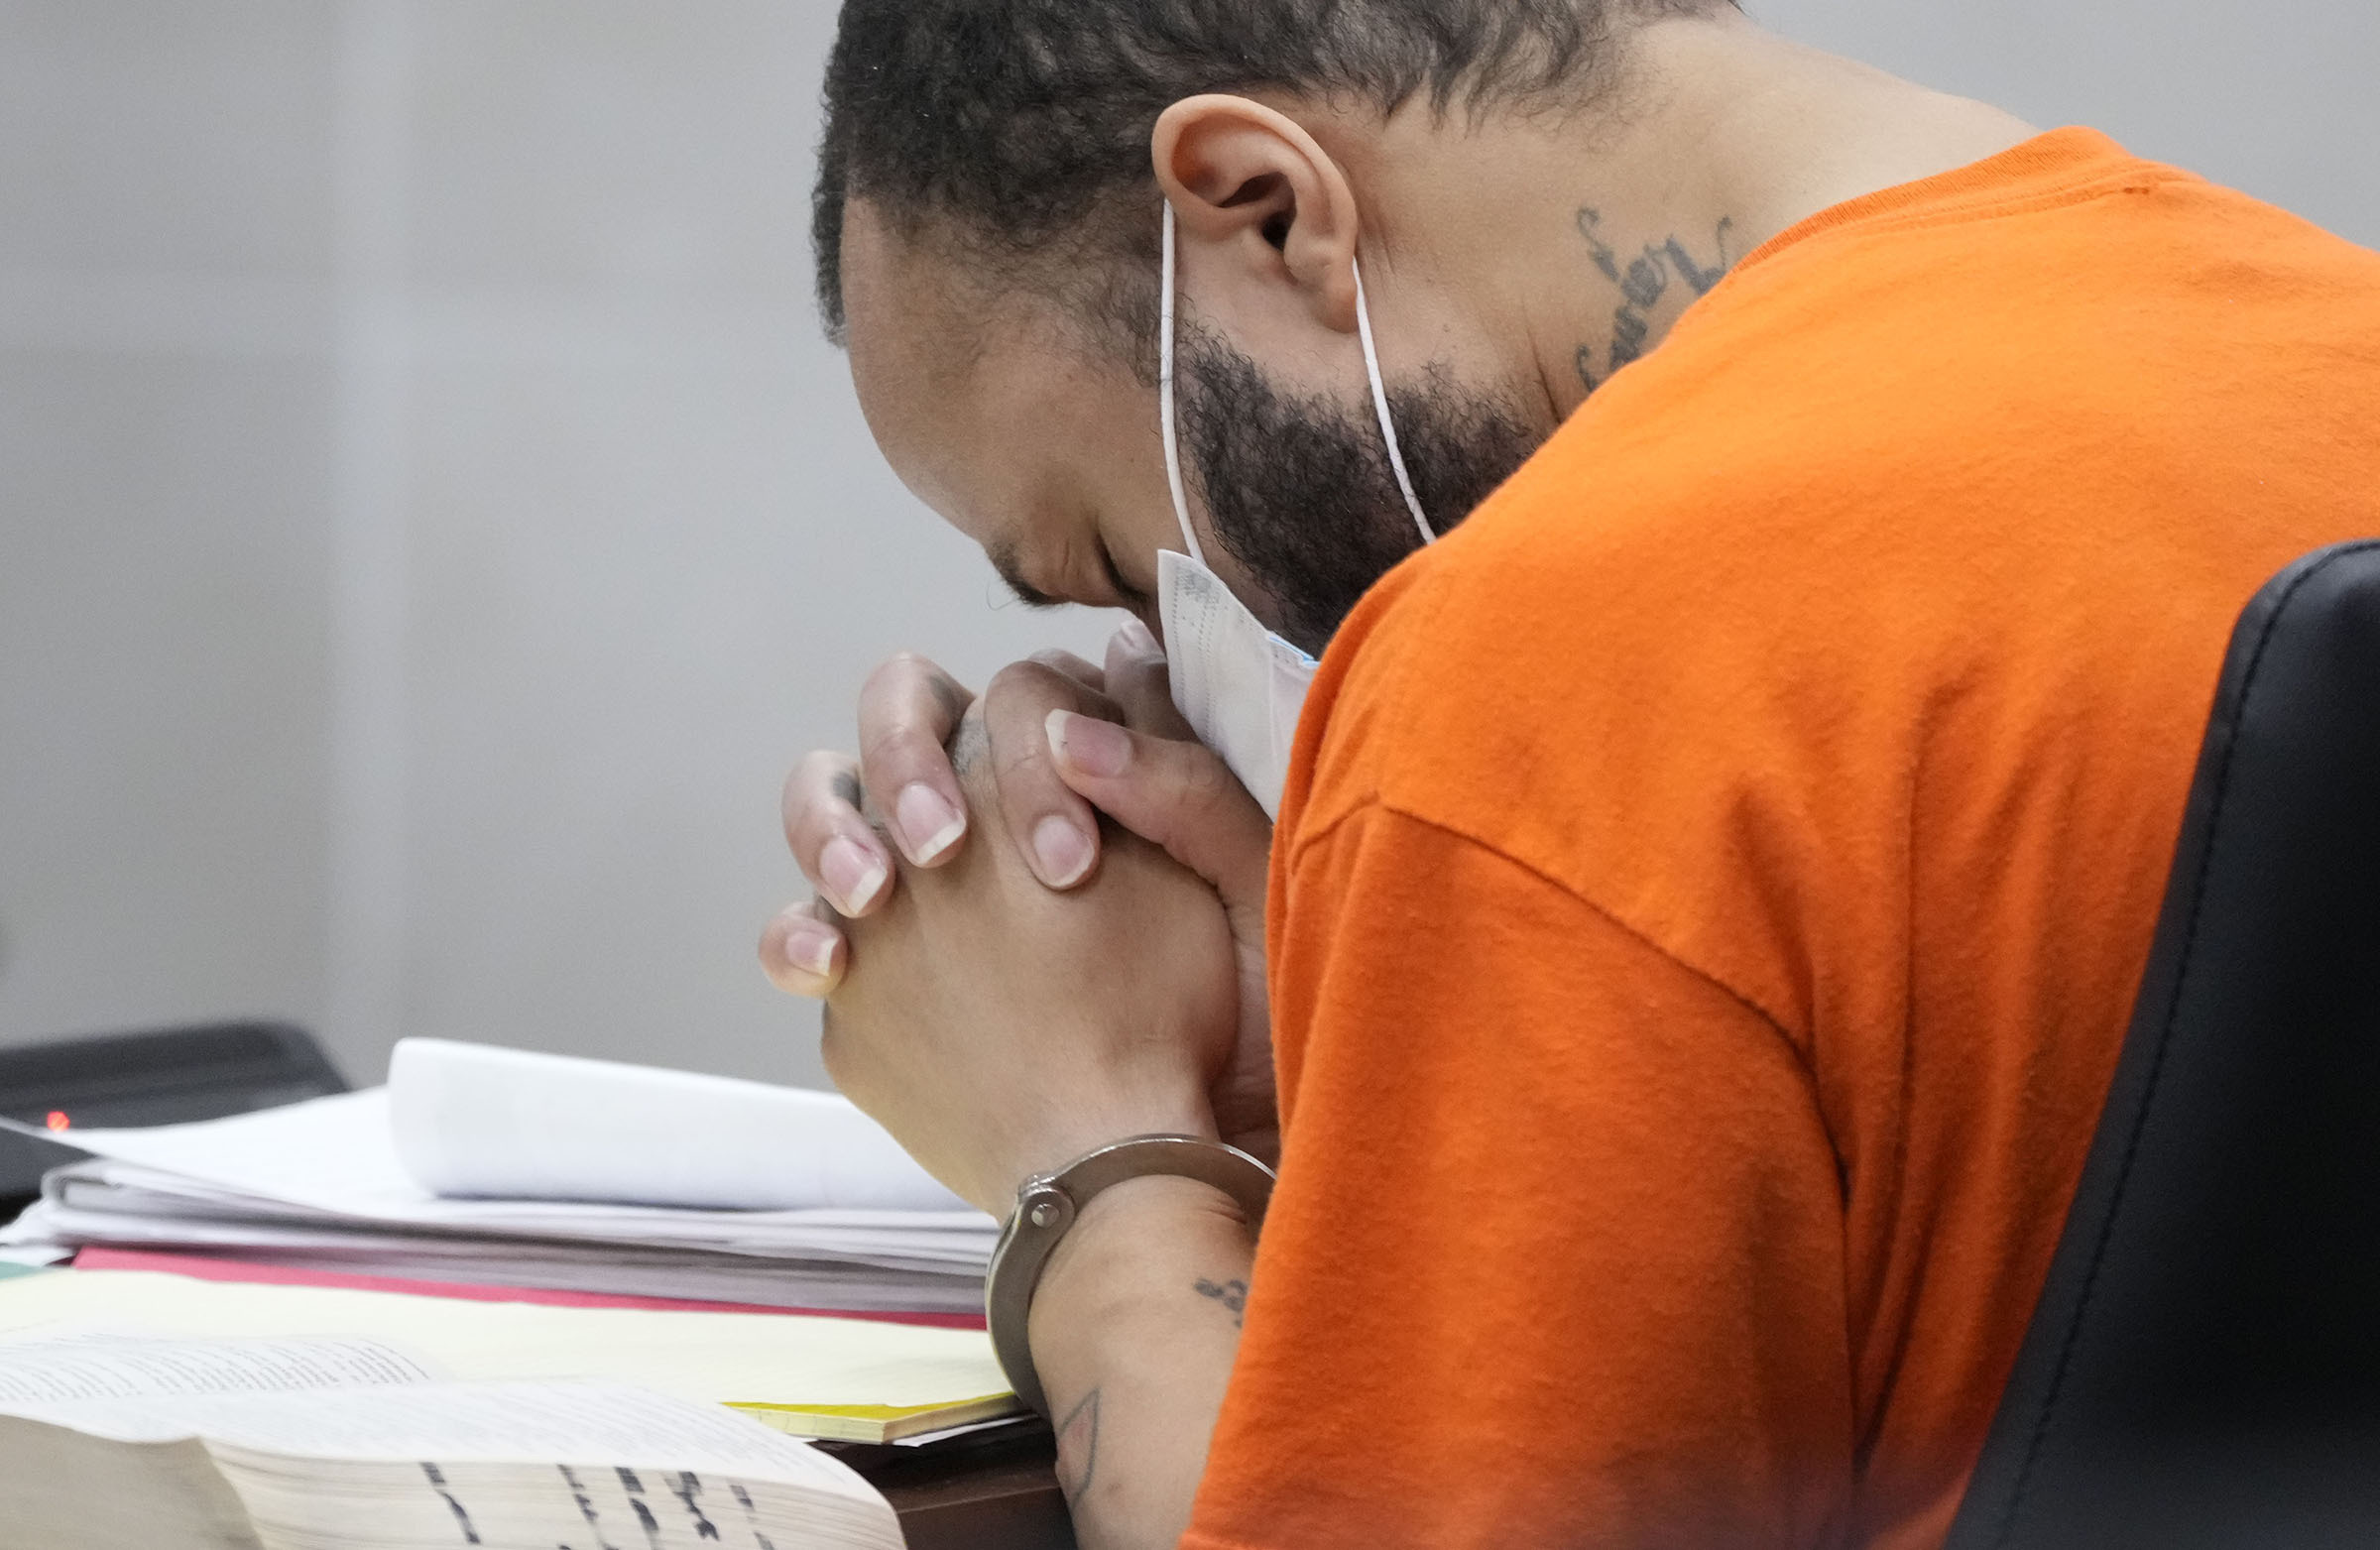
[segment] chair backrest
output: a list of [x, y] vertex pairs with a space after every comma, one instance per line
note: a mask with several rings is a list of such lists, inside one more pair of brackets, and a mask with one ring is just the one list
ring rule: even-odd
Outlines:
[[[38, 1126], [49, 1118], [86, 1128], [153, 1125], [217, 1118], [347, 1090], [347, 1084], [308, 1032], [290, 1023], [239, 1021], [65, 1038], [0, 1048], [0, 1115]], [[45, 1169], [85, 1155], [70, 1147], [0, 1133], [0, 1221], [38, 1190]]]
[[1950, 1550], [2380, 1546], [2380, 539], [2322, 549], [2293, 564], [2257, 595], [2236, 630], [2210, 720], [2153, 948], [2116, 1075], [2041, 1300], [1948, 1544]]

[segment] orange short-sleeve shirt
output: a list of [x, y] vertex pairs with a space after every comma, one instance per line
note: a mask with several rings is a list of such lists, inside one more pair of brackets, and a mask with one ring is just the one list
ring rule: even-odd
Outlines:
[[1370, 593], [1332, 646], [1307, 710], [1274, 854], [1269, 945], [1286, 1147], [1235, 1371], [1187, 1543], [1197, 1547], [1937, 1545], [1957, 1505], [2046, 1270], [2122, 1038], [2229, 628], [2263, 579], [2312, 546], [2380, 531], [2380, 259], [2256, 201], [2068, 129], [1967, 169], [1835, 208], [1766, 245], [1689, 311], [1659, 350], [1609, 381], [1493, 499]]

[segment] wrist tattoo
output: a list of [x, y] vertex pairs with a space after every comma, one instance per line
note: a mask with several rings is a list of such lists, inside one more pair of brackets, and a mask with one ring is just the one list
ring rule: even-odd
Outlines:
[[1244, 1328], [1244, 1313], [1249, 1286], [1248, 1280], [1236, 1278], [1221, 1283], [1201, 1277], [1194, 1284], [1193, 1290], [1200, 1296], [1219, 1302], [1231, 1315], [1235, 1328]]
[[1099, 1431], [1101, 1390], [1095, 1386], [1065, 1414], [1056, 1426], [1055, 1439], [1057, 1457], [1056, 1472], [1061, 1490], [1070, 1503], [1077, 1502], [1090, 1488], [1096, 1469]]

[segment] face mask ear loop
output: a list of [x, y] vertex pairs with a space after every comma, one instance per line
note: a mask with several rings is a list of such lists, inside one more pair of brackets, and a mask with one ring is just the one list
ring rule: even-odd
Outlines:
[[1166, 472], [1171, 498], [1189, 556], [1204, 566], [1202, 547], [1191, 524], [1179, 456], [1175, 407], [1176, 264], [1176, 216], [1169, 200], [1163, 200], [1160, 289], [1159, 373], [1160, 425]]
[[1383, 378], [1377, 359], [1359, 264], [1351, 258], [1358, 317], [1359, 334], [1372, 400], [1387, 454], [1396, 482], [1425, 545], [1435, 541], [1437, 537], [1423, 512], [1403, 460], [1386, 398]]

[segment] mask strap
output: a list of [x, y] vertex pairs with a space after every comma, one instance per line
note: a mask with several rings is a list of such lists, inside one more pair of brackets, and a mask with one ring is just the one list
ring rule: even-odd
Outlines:
[[[1176, 422], [1176, 215], [1169, 200], [1162, 200], [1159, 353], [1160, 427], [1170, 496], [1189, 555], [1204, 565], [1203, 550], [1190, 520], [1181, 469]], [[1436, 536], [1421, 506], [1402, 457], [1379, 367], [1359, 266], [1351, 259], [1358, 313], [1359, 334], [1372, 402], [1391, 469], [1407, 508], [1425, 544], [1435, 541]]]
[[1161, 200], [1162, 218], [1159, 352], [1159, 376], [1160, 421], [1165, 467], [1171, 497], [1189, 556], [1204, 566], [1203, 550], [1190, 521], [1180, 462], [1176, 424], [1175, 395], [1176, 272], [1176, 216], [1170, 200]]
[[1387, 454], [1396, 482], [1425, 545], [1435, 541], [1437, 537], [1424, 513], [1403, 460], [1385, 393], [1383, 377], [1377, 359], [1359, 264], [1351, 258], [1360, 338], [1372, 401]]

